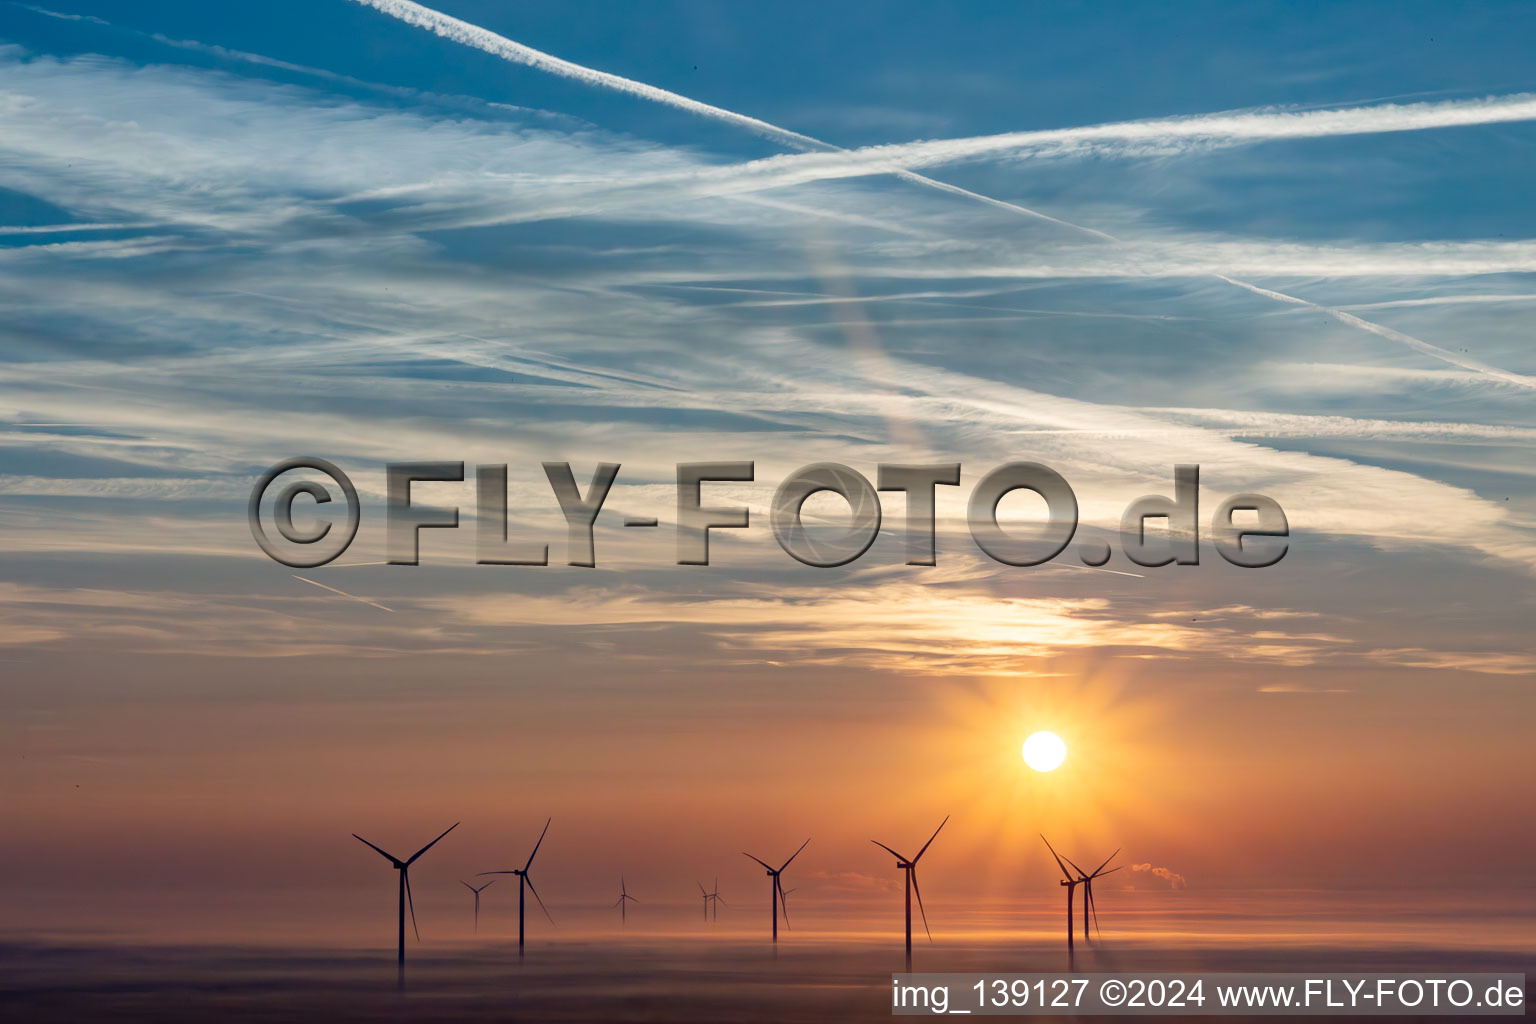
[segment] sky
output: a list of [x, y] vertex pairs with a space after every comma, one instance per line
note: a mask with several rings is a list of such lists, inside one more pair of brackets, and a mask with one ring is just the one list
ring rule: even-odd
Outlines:
[[[0, 886], [45, 908], [89, 895], [100, 920], [153, 929], [130, 896], [342, 890], [363, 901], [391, 880], [350, 832], [406, 854], [461, 819], [415, 884], [441, 895], [459, 876], [518, 863], [549, 816], [545, 893], [553, 905], [602, 905], [621, 873], [657, 900], [689, 904], [696, 878], [761, 882], [741, 851], [782, 860], [806, 838], [800, 899], [865, 908], [896, 898], [897, 872], [869, 840], [915, 846], [950, 814], [925, 870], [932, 892], [954, 900], [1032, 898], [1055, 885], [1039, 831], [1088, 859], [1124, 848], [1126, 886], [1171, 901], [1192, 892], [1532, 887], [1532, 580], [1536, 559], [1533, 448], [1536, 90], [1528, 59], [1536, 12], [1518, 4], [1140, 5], [531, 4], [370, 2], [126, 5], [50, 0], [0, 5], [0, 804], [8, 824]], [[1043, 462], [1071, 482], [1087, 539], [1110, 539], [1132, 498], [1172, 493], [1175, 464], [1200, 465], [1202, 518], [1238, 492], [1273, 496], [1291, 524], [1286, 558], [1257, 571], [1227, 565], [1205, 539], [1199, 565], [1143, 566], [1002, 565], [978, 551], [964, 524], [969, 490], [993, 467]], [[875, 478], [879, 463], [961, 463], [961, 487], [939, 488], [936, 566], [906, 566], [903, 497], [887, 492], [881, 533], [864, 557], [837, 569], [799, 565], [774, 543], [767, 510], [779, 480], [828, 460]], [[292, 570], [261, 555], [245, 521], [250, 487], [269, 465], [300, 454], [332, 460], [355, 480], [364, 513], [355, 543], [331, 566]], [[548, 567], [476, 565], [472, 482], [417, 485], [417, 501], [462, 506], [460, 530], [424, 531], [420, 566], [384, 563], [386, 462], [508, 464], [509, 536], [551, 545]], [[713, 532], [709, 567], [675, 564], [676, 463], [754, 461], [753, 482], [706, 484], [706, 504], [749, 506], [751, 528]], [[622, 467], [595, 528], [596, 567], [571, 566], [544, 461], [568, 462], [583, 488], [598, 462]], [[1064, 736], [1068, 762], [1047, 776], [1023, 767], [1018, 744], [1038, 728]], [[846, 507], [823, 493], [804, 507], [815, 522], [846, 522]], [[1001, 505], [1014, 525], [1038, 513], [1018, 492]], [[624, 530], [624, 515], [658, 517], [656, 531]]]

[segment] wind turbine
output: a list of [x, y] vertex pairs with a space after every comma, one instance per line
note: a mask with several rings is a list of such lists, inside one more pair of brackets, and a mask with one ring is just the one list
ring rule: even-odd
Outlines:
[[905, 872], [905, 929], [907, 970], [911, 970], [912, 942], [912, 924], [910, 914], [913, 894], [916, 892], [921, 916], [930, 942], [931, 934], [928, 927], [915, 872], [917, 862], [926, 851], [947, 822], [947, 816], [915, 857], [908, 859], [885, 844], [870, 840], [875, 844], [893, 855], [896, 859], [897, 867]]
[[1082, 877], [1074, 878], [1060, 857], [1042, 834], [1041, 837], [1047, 846], [1063, 874], [1063, 879], [1059, 884], [1067, 889], [1067, 914], [1066, 918], [1067, 928], [1067, 943], [1069, 951], [1073, 949], [1073, 896], [1076, 886], [1082, 881]]
[[627, 920], [627, 902], [639, 902], [637, 899], [627, 894], [627, 890], [624, 878], [621, 874], [621, 893], [615, 905], [621, 910], [621, 925]]
[[[810, 842], [809, 837], [796, 852], [777, 869], [753, 855], [743, 852], [743, 854], [763, 866], [772, 881], [770, 905], [773, 941], [777, 943], [778, 927], [778, 911], [783, 902], [782, 895], [781, 874], [806, 846]], [[786, 907], [784, 912], [786, 927], [790, 925]]]
[[718, 905], [723, 901], [718, 892], [718, 876], [715, 881], [713, 890], [705, 890], [701, 882], [697, 883], [700, 890], [703, 906], [704, 920], [718, 919]]
[[434, 845], [459, 825], [456, 823], [410, 857], [402, 861], [354, 833], [353, 837], [371, 848], [390, 861], [392, 866], [399, 872], [398, 968], [401, 985], [403, 984], [405, 955], [405, 921], [407, 906], [409, 906], [413, 932], [419, 940], [408, 874], [409, 866], [417, 860]]
[[721, 903], [725, 902], [718, 892], [718, 875], [714, 883], [714, 888], [708, 895], [708, 899], [712, 909], [712, 920], [718, 920], [718, 907]]
[[1118, 848], [1093, 873], [1086, 873], [1068, 858], [1067, 862], [1079, 872], [1079, 882], [1084, 885], [1083, 921], [1084, 941], [1091, 941], [1089, 933], [1089, 915], [1092, 914], [1095, 929], [1097, 925], [1097, 915], [1095, 902], [1093, 898], [1092, 883], [1094, 879], [1122, 869], [1118, 867], [1105, 871], [1105, 867], [1121, 852]]
[[523, 955], [525, 942], [525, 888], [532, 891], [541, 909], [552, 924], [553, 920], [549, 914], [529, 877], [529, 870], [551, 822], [549, 818], [534, 848], [522, 869], [512, 869], [478, 873], [482, 875], [500, 875], [511, 874], [519, 877], [519, 956]]
[[478, 917], [480, 905], [480, 893], [494, 883], [494, 879], [477, 888], [461, 880], [461, 884], [471, 891], [474, 896], [474, 930], [478, 932]]

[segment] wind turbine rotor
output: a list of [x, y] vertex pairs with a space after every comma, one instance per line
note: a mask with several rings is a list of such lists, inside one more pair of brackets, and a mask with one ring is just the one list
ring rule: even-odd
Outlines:
[[534, 848], [526, 862], [523, 871], [525, 873], [531, 868], [531, 864], [539, 849], [552, 821], [552, 816], [547, 821]]
[[549, 913], [527, 873], [523, 872], [523, 877], [529, 889], [535, 897], [536, 901], [548, 920], [553, 924], [553, 918]]
[[412, 892], [407, 868], [402, 867], [401, 869], [413, 931], [418, 942], [420, 941], [419, 932], [414, 912], [414, 908]]
[[949, 819], [947, 815], [935, 831], [928, 841], [911, 861], [914, 865], [923, 855], [937, 836]]
[[928, 925], [915, 870], [915, 867], [909, 870], [909, 876], [918, 904], [925, 931], [930, 942], [932, 942], [931, 932]]

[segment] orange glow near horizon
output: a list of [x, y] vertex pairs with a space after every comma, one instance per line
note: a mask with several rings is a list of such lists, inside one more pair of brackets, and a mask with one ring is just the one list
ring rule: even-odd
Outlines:
[[[1168, 834], [1192, 816], [1181, 795], [1198, 785], [1164, 740], [1166, 716], [1176, 712], [1165, 697], [1156, 703], [1135, 694], [1116, 669], [1096, 670], [1090, 666], [1079, 674], [985, 679], [951, 691], [936, 706], [938, 725], [925, 741], [924, 763], [945, 766], [926, 780], [921, 790], [925, 802], [950, 806], [967, 820], [989, 822], [987, 830], [973, 837], [974, 848], [951, 854], [983, 865], [990, 884], [1006, 886], [1048, 870], [1041, 832], [1076, 859], [1102, 860], [1130, 835]], [[1050, 771], [1034, 770], [1021, 756], [1022, 741], [1045, 726], [1068, 747], [1069, 754]]]

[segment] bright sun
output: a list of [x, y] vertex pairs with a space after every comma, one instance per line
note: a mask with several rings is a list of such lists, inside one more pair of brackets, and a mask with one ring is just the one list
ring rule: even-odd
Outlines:
[[1025, 741], [1022, 750], [1023, 759], [1029, 767], [1039, 772], [1050, 772], [1060, 766], [1066, 757], [1066, 746], [1062, 739], [1053, 732], [1042, 731], [1031, 734]]

